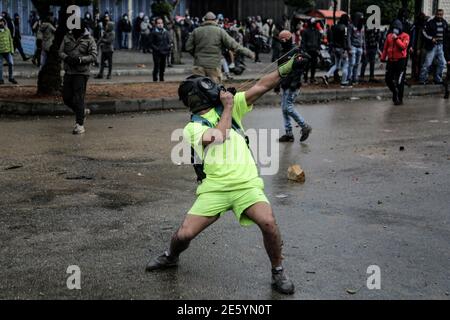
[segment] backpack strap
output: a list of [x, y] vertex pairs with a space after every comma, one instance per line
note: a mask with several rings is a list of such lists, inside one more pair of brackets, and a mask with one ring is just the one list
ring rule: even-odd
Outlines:
[[[191, 145], [191, 163], [197, 176], [197, 182], [200, 183], [206, 178], [206, 174], [204, 172], [204, 163], [202, 157], [200, 157]], [[191, 122], [199, 123], [210, 128], [214, 128], [210, 121], [203, 117], [197, 114], [191, 114]], [[248, 147], [250, 148], [249, 143], [249, 138], [245, 134], [243, 130], [239, 124], [232, 118], [232, 129], [236, 131], [237, 133], [243, 137]], [[219, 104], [215, 109], [220, 118], [223, 113], [223, 106]]]

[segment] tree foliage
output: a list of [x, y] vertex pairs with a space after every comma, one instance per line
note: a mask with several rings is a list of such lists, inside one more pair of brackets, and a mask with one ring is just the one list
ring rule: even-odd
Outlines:
[[171, 4], [165, 1], [155, 1], [157, 2], [153, 2], [151, 6], [151, 9], [153, 16], [164, 17], [170, 17], [174, 8], [175, 7]]

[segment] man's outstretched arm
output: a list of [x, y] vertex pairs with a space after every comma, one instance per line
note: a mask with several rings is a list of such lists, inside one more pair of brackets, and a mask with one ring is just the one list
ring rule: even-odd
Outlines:
[[255, 103], [259, 98], [276, 87], [281, 79], [278, 69], [261, 78], [255, 85], [245, 92], [245, 96], [247, 105], [251, 105]]
[[260, 97], [277, 86], [281, 79], [287, 76], [292, 72], [298, 72], [301, 67], [303, 61], [305, 61], [301, 54], [295, 54], [292, 58], [285, 63], [278, 67], [278, 69], [268, 74], [263, 77], [252, 87], [246, 91], [245, 96], [247, 105], [251, 105], [255, 103]]

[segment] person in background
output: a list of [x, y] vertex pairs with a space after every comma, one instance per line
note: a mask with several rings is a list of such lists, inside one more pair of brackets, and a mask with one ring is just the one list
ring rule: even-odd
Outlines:
[[35, 41], [36, 47], [35, 52], [32, 58], [32, 63], [38, 67], [40, 67], [41, 54], [42, 48], [42, 34], [39, 32], [42, 22], [41, 18], [33, 24], [32, 31], [33, 33], [36, 37], [36, 43]]
[[37, 11], [32, 10], [30, 13], [28, 21], [30, 28], [32, 32], [32, 35], [36, 36], [37, 32], [37, 30], [35, 30], [34, 26], [37, 21], [39, 21], [39, 17], [36, 12]]
[[48, 55], [49, 52], [54, 40], [56, 29], [54, 25], [52, 24], [51, 20], [52, 20], [50, 15], [49, 15], [44, 18], [44, 20], [41, 25], [39, 31], [39, 36], [42, 41], [41, 43], [40, 66], [41, 70], [46, 63]]
[[11, 34], [10, 29], [6, 27], [7, 21], [3, 16], [0, 16], [0, 85], [4, 85], [3, 74], [3, 59], [5, 59], [7, 63], [8, 67], [8, 76], [9, 82], [14, 83], [12, 84], [17, 84], [17, 82], [14, 78], [13, 71], [13, 57], [14, 49], [13, 38]]
[[428, 19], [426, 15], [422, 12], [417, 15], [417, 16], [411, 30], [411, 40], [410, 45], [411, 49], [410, 50], [412, 62], [411, 70], [412, 78], [417, 81], [419, 80], [422, 63], [424, 59], [424, 38], [423, 31], [426, 23]]
[[114, 27], [114, 23], [108, 22], [105, 28], [105, 32], [99, 41], [97, 45], [101, 48], [101, 52], [100, 67], [99, 74], [94, 78], [98, 79], [102, 79], [105, 66], [105, 62], [108, 62], [108, 70], [107, 79], [111, 79], [113, 63], [113, 57], [115, 37]]
[[429, 70], [435, 59], [436, 59], [438, 64], [434, 76], [434, 80], [436, 84], [442, 84], [443, 82], [442, 77], [446, 64], [444, 53], [443, 42], [447, 32], [448, 32], [448, 26], [447, 22], [444, 18], [444, 12], [442, 9], [438, 9], [434, 18], [427, 21], [424, 28], [423, 33], [425, 40], [425, 47], [426, 51], [425, 58], [420, 75], [420, 84], [426, 84], [428, 79]]
[[128, 41], [130, 34], [132, 30], [132, 26], [129, 18], [127, 13], [124, 13], [119, 23], [118, 27], [119, 35], [119, 48], [122, 49], [128, 49]]
[[148, 16], [144, 16], [144, 18], [140, 25], [141, 35], [140, 40], [141, 38], [141, 46], [144, 54], [145, 53], [151, 53], [151, 38], [150, 40], [152, 27], [150, 20]]
[[404, 83], [405, 83], [406, 65], [410, 38], [408, 34], [403, 31], [403, 25], [400, 20], [395, 20], [392, 25], [391, 31], [387, 36], [385, 43], [383, 52], [381, 56], [381, 61], [387, 62], [385, 80], [386, 78], [386, 83], [393, 95], [392, 99], [395, 105], [399, 105], [403, 104]]
[[2, 16], [6, 22], [6, 26], [10, 31], [11, 35], [14, 41], [15, 33], [15, 26], [8, 12], [4, 11], [2, 12]]
[[332, 26], [330, 34], [330, 46], [334, 56], [334, 64], [327, 73], [327, 74], [322, 77], [324, 84], [328, 86], [329, 84], [329, 78], [339, 72], [339, 70], [342, 70], [341, 83], [341, 87], [345, 88], [350, 86], [348, 78], [349, 61], [349, 57], [351, 50], [350, 43], [348, 38], [349, 18], [348, 14], [343, 14], [339, 20], [338, 24]]
[[163, 82], [166, 64], [167, 57], [169, 56], [171, 47], [170, 40], [169, 32], [164, 28], [164, 22], [162, 18], [155, 19], [156, 24], [151, 34], [151, 45], [152, 49], [154, 66], [153, 73], [153, 81], [156, 82], [158, 81], [158, 75], [159, 77], [159, 81]]
[[351, 54], [349, 66], [348, 71], [348, 78], [350, 86], [357, 84], [359, 75], [359, 69], [361, 61], [362, 56], [364, 53], [365, 44], [364, 27], [364, 17], [362, 13], [356, 12], [353, 16], [352, 22], [348, 29], [348, 37], [350, 42], [351, 48]]
[[15, 35], [13, 39], [14, 45], [14, 50], [20, 51], [19, 52], [23, 60], [24, 61], [28, 61], [30, 58], [26, 56], [22, 47], [21, 41], [20, 22], [20, 17], [18, 13], [15, 13], [14, 16], [14, 21], [13, 21], [15, 29]]
[[80, 26], [81, 27], [73, 29], [70, 33], [66, 34], [59, 49], [59, 56], [64, 62], [64, 69], [65, 71], [63, 83], [63, 90], [62, 94], [65, 105], [72, 109], [75, 114], [76, 119], [76, 123], [72, 133], [75, 134], [81, 134], [85, 132], [84, 121], [87, 113], [85, 107], [85, 97], [88, 79], [89, 79], [91, 64], [97, 61], [97, 45], [94, 39], [90, 34], [82, 20]]
[[304, 31], [302, 35], [301, 44], [301, 48], [308, 53], [311, 58], [310, 60], [309, 67], [305, 71], [305, 82], [308, 82], [308, 75], [310, 69], [311, 71], [311, 75], [310, 82], [311, 84], [316, 83], [315, 79], [315, 75], [319, 53], [321, 46], [322, 35], [320, 31], [316, 28], [316, 22], [315, 18], [311, 18], [308, 24], [308, 27]]
[[91, 12], [86, 12], [84, 16], [84, 20], [87, 28], [91, 34], [92, 36], [94, 33], [94, 29], [95, 25], [94, 20], [90, 13]]
[[141, 30], [141, 23], [143, 22], [144, 18], [144, 13], [142, 12], [140, 12], [138, 16], [135, 19], [133, 25], [133, 48], [140, 50], [142, 49]]
[[370, 70], [369, 78], [368, 82], [378, 82], [375, 78], [375, 68], [376, 58], [377, 54], [381, 51], [379, 47], [380, 39], [380, 30], [376, 28], [368, 28], [366, 25], [365, 32], [365, 49], [363, 55], [361, 67], [360, 77], [360, 81], [364, 81], [365, 75], [365, 71], [368, 64], [369, 64]]
[[191, 33], [186, 44], [186, 49], [194, 58], [193, 74], [206, 76], [212, 78], [215, 83], [220, 83], [222, 79], [221, 65], [222, 53], [224, 48], [229, 49], [238, 54], [242, 54], [254, 60], [255, 55], [248, 49], [240, 45], [224, 30], [218, 27], [215, 14], [209, 11], [204, 18], [205, 22]]
[[[301, 127], [301, 133], [300, 142], [305, 141], [309, 136], [312, 130], [311, 126], [308, 125], [303, 118], [294, 107], [295, 101], [299, 93], [300, 88], [302, 84], [302, 80], [301, 79], [308, 66], [310, 58], [307, 53], [302, 55], [306, 63], [302, 64], [302, 68], [297, 70], [293, 70], [290, 75], [282, 79], [280, 84], [282, 91], [282, 97], [281, 104], [285, 130], [285, 135], [279, 138], [279, 142], [294, 142], [294, 137], [290, 117]], [[280, 66], [287, 62], [293, 57], [300, 52], [298, 48], [293, 45], [291, 32], [287, 30], [283, 30], [279, 36], [282, 48], [281, 57], [277, 64]]]
[[166, 25], [167, 27], [167, 31], [169, 35], [170, 47], [170, 51], [167, 57], [167, 66], [168, 68], [172, 68], [174, 61], [175, 58], [174, 51], [175, 38], [176, 36], [174, 32], [174, 28], [173, 21], [171, 20], [169, 20]]

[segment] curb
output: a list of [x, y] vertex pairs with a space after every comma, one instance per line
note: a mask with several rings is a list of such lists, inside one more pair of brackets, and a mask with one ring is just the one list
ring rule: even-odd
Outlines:
[[[175, 110], [185, 109], [185, 106], [176, 98], [160, 98], [158, 99], [136, 99], [104, 101], [88, 101], [85, 106], [90, 109], [93, 114], [110, 114], [132, 112]], [[381, 88], [364, 88], [320, 90], [321, 91], [305, 91], [300, 94], [296, 102], [302, 104], [308, 103], [311, 104], [323, 102], [349, 100], [355, 100], [364, 99], [371, 100], [375, 99], [379, 100], [391, 97], [391, 93], [386, 87]], [[30, 102], [22, 101], [6, 101], [0, 100], [0, 114], [7, 115], [54, 115], [73, 114], [63, 103]], [[405, 96], [408, 97], [441, 94], [443, 90], [442, 86], [436, 85], [428, 85], [426, 86], [414, 86], [405, 88]], [[280, 101], [280, 96], [270, 93], [262, 97], [258, 102], [259, 105], [278, 105]]]
[[[118, 69], [112, 71], [112, 76], [152, 76], [152, 69], [144, 68], [140, 69]], [[28, 78], [38, 78], [39, 69], [34, 71], [14, 71], [14, 77], [19, 79]], [[165, 74], [167, 76], [176, 75], [180, 75], [189, 74], [193, 68], [167, 68]], [[90, 70], [91, 77], [98, 74], [98, 70]], [[61, 71], [61, 76], [63, 76], [65, 72]]]

